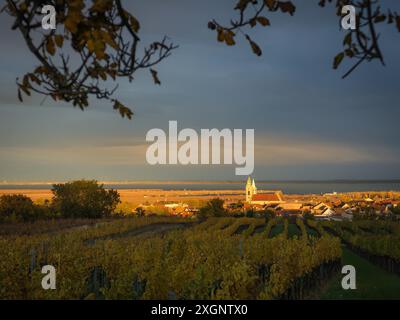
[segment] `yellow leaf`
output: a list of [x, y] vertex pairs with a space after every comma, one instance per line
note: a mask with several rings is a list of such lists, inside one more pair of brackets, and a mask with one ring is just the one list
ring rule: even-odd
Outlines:
[[99, 40], [94, 43], [94, 51], [98, 59], [103, 59], [105, 56], [105, 43], [100, 40]]
[[102, 32], [101, 34], [102, 36], [102, 40], [103, 38], [105, 42], [110, 46], [115, 49], [118, 49], [118, 46], [114, 39], [110, 36], [110, 34], [106, 32]]
[[246, 39], [247, 39], [252, 49], [253, 53], [257, 55], [257, 56], [261, 56], [262, 55], [262, 51], [258, 45], [253, 41], [252, 40], [248, 35], [246, 35]]
[[135, 32], [138, 32], [140, 28], [140, 24], [139, 21], [133, 16], [131, 15], [129, 16], [130, 24], [132, 28]]
[[272, 10], [275, 6], [276, 2], [276, 0], [264, 0], [265, 5], [269, 8], [268, 9]]
[[70, 14], [67, 19], [66, 19], [64, 23], [65, 27], [68, 31], [72, 33], [76, 33], [77, 31], [77, 24], [71, 16], [70, 18]]
[[218, 29], [218, 40], [219, 42], [223, 42], [225, 39], [225, 35], [223, 30], [222, 29]]
[[231, 31], [225, 33], [225, 41], [228, 46], [232, 46], [235, 45], [234, 35], [235, 34]]
[[51, 55], [54, 55], [56, 51], [55, 45], [52, 38], [53, 37], [49, 37], [47, 40], [46, 44], [46, 48], [47, 52]]
[[337, 54], [334, 59], [333, 68], [336, 69], [337, 69], [343, 60], [345, 56], [346, 55], [342, 52], [338, 54]]
[[95, 49], [95, 44], [93, 40], [91, 39], [87, 41], [87, 47], [89, 51], [89, 52], [93, 53]]
[[54, 38], [56, 44], [60, 49], [63, 46], [64, 38], [62, 35], [55, 35]]
[[20, 11], [24, 12], [27, 11], [28, 7], [26, 3], [24, 2], [22, 3], [21, 3], [19, 7]]
[[105, 72], [101, 71], [103, 72], [100, 72], [99, 74], [102, 79], [103, 80], [105, 80], [103, 81], [107, 80], [107, 76]]

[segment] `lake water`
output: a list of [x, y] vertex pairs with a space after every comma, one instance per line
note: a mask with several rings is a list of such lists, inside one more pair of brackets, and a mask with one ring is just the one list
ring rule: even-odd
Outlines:
[[[312, 193], [316, 194], [336, 192], [374, 191], [400, 191], [400, 181], [394, 181], [289, 181], [291, 182], [284, 181], [266, 182], [262, 181], [256, 182], [257, 188], [261, 190], [281, 190], [287, 194], [305, 194]], [[142, 183], [127, 183], [119, 184], [115, 183], [105, 184], [105, 188], [124, 189], [152, 189], [175, 190], [243, 190], [245, 186], [245, 182], [184, 182], [164, 183], [160, 182], [150, 183]], [[8, 184], [2, 184], [0, 189], [34, 189], [38, 190], [51, 188], [51, 185], [47, 184], [23, 185], [23, 184], [14, 185]]]

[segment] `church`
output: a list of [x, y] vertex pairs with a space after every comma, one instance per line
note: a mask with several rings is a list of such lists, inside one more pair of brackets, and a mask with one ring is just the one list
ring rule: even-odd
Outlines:
[[259, 205], [263, 206], [268, 205], [274, 205], [284, 203], [283, 194], [281, 191], [271, 191], [260, 193], [258, 193], [257, 188], [255, 182], [256, 181], [249, 176], [247, 180], [246, 187], [246, 203], [247, 203], [251, 205]]

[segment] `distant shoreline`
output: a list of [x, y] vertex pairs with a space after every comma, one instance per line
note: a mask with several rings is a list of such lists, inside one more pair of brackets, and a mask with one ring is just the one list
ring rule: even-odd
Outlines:
[[[358, 192], [400, 192], [400, 180], [349, 180], [319, 181], [315, 180], [311, 181], [278, 181], [268, 180], [270, 181], [257, 180], [256, 182], [259, 190], [279, 190], [286, 194], [320, 194]], [[137, 181], [133, 182], [129, 181], [100, 181], [106, 189], [129, 190], [135, 190], [196, 191], [208, 191], [235, 190], [244, 192], [245, 186], [245, 181], [160, 181]], [[32, 182], [6, 183], [2, 182], [0, 185], [0, 191], [11, 190], [48, 190], [52, 189], [52, 185], [59, 182]]]
[[[225, 184], [245, 184], [245, 179], [241, 180], [209, 180], [211, 181], [203, 180], [176, 180], [168, 181], [164, 180], [160, 181], [156, 180], [133, 180], [121, 181], [119, 180], [115, 181], [97, 181], [100, 183], [106, 185], [128, 185], [133, 184], [156, 185], [188, 185], [192, 184], [196, 185]], [[288, 184], [286, 183], [295, 184], [330, 184], [334, 183], [349, 184], [368, 184], [391, 183], [400, 183], [400, 179], [375, 179], [371, 180], [353, 179], [343, 179], [321, 180], [273, 180], [264, 179], [260, 180], [257, 180], [257, 183], [266, 184]], [[4, 181], [0, 181], [0, 186], [41, 186], [65, 183], [69, 181]]]

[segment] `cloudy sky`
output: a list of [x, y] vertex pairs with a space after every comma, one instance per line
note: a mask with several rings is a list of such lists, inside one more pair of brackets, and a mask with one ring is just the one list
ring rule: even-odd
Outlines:
[[17, 98], [15, 80], [38, 64], [24, 45], [20, 34], [10, 29], [12, 22], [4, 13], [0, 17], [0, 180], [64, 180], [80, 178], [94, 178], [103, 180], [236, 180], [234, 166], [151, 166], [146, 163], [145, 155], [148, 144], [145, 139], [147, 131], [153, 128], [167, 129], [169, 120], [177, 120], [179, 129], [190, 128], [197, 130], [208, 128], [255, 129], [255, 176], [258, 180], [347, 179], [400, 179], [400, 108], [399, 104], [400, 34], [392, 27], [382, 29], [381, 44], [387, 66], [383, 67], [376, 62], [363, 65], [345, 81], [340, 78], [344, 69], [335, 72], [331, 67], [333, 56], [340, 50], [343, 34], [339, 29], [334, 7], [318, 8], [316, 0], [301, 1], [294, 17], [276, 13], [269, 16], [272, 24], [271, 28], [252, 30], [253, 38], [259, 43], [264, 53], [260, 58], [254, 56], [244, 39], [234, 48], [217, 43], [215, 34], [207, 29], [207, 23], [212, 17], [227, 22], [233, 15], [233, 1], [150, 0], [146, 1], [129, 1], [128, 9], [138, 17], [142, 24], [141, 37], [145, 41], [159, 40], [165, 33], [180, 47], [157, 68], [163, 86], [155, 86], [148, 72], [139, 73], [132, 84], [121, 82], [117, 95], [120, 100], [134, 109], [135, 117], [130, 121], [119, 117], [106, 102], [93, 100], [85, 113], [66, 104], [56, 104], [41, 97], [34, 97], [21, 104]]

